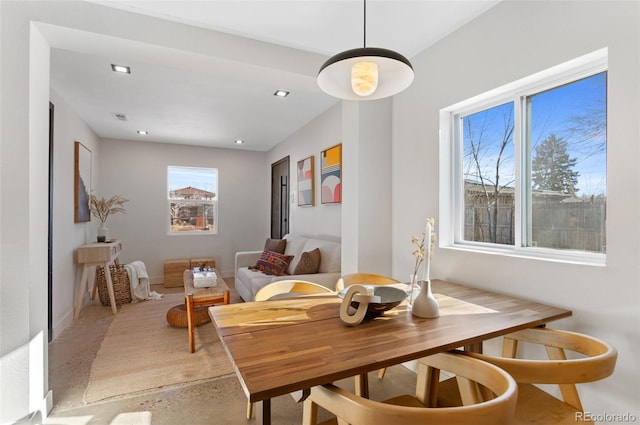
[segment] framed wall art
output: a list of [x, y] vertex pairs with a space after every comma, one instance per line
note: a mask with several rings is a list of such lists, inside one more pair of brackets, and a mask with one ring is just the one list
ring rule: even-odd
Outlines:
[[297, 162], [297, 180], [298, 202], [298, 206], [314, 206], [315, 204], [314, 157], [313, 155]]
[[91, 151], [81, 143], [76, 140], [75, 145], [74, 176], [74, 221], [77, 223], [90, 221], [90, 214], [89, 203], [91, 187]]
[[341, 203], [341, 149], [342, 145], [338, 144], [321, 152], [321, 204], [336, 204]]

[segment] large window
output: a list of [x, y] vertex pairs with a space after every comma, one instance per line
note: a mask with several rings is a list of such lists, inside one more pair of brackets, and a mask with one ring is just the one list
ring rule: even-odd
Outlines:
[[218, 232], [217, 206], [218, 202], [217, 190], [218, 186], [218, 169], [187, 167], [169, 166], [167, 171], [168, 185], [169, 234], [214, 234]]
[[607, 89], [606, 50], [595, 53], [445, 109], [441, 112], [443, 158], [441, 165], [451, 185], [443, 197], [441, 217], [452, 217], [440, 231], [450, 233], [445, 239], [449, 246], [516, 253], [522, 255], [565, 259], [591, 263], [603, 263], [606, 250], [606, 171]]

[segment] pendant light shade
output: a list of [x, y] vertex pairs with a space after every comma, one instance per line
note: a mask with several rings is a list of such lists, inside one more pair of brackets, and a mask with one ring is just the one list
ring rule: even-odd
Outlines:
[[[414, 78], [414, 72], [409, 60], [397, 52], [386, 49], [365, 47], [342, 52], [332, 57], [322, 65], [317, 78], [317, 82], [320, 88], [330, 95], [338, 98], [350, 100], [370, 100], [379, 99], [397, 94], [407, 88], [412, 82]], [[372, 65], [362, 66], [363, 63]]]
[[381, 48], [366, 47], [366, 0], [364, 0], [364, 47], [348, 50], [334, 55], [321, 66], [317, 78], [318, 87], [330, 95], [338, 98], [350, 100], [370, 100], [379, 99], [394, 95], [406, 89], [412, 82], [414, 78], [414, 72], [410, 61], [402, 55], [394, 51]]

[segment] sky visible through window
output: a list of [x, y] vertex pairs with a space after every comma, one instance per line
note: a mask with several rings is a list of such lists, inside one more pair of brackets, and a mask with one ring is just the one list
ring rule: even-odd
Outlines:
[[213, 169], [186, 167], [169, 166], [168, 169], [168, 174], [169, 190], [175, 190], [191, 186], [195, 188], [211, 192], [216, 193], [217, 183], [217, 170]]
[[[529, 96], [530, 156], [535, 156], [535, 147], [552, 134], [567, 142], [567, 151], [570, 157], [578, 159], [573, 170], [579, 172], [576, 196], [606, 195], [606, 83], [607, 73], [603, 72], [568, 84]], [[495, 183], [496, 175], [499, 175], [499, 186], [513, 186], [515, 179], [515, 154], [513, 132], [514, 108], [513, 102], [509, 102], [463, 117], [464, 163], [465, 178], [479, 182], [479, 173], [491, 184]], [[498, 156], [501, 152], [500, 165], [496, 167]], [[503, 140], [505, 143], [500, 153], [500, 148]]]
[[568, 142], [567, 150], [571, 158], [577, 158], [575, 170], [579, 172], [578, 181], [578, 196], [606, 195], [606, 73], [601, 73], [564, 86], [540, 93], [531, 97], [532, 151], [535, 152], [535, 147], [552, 133]]

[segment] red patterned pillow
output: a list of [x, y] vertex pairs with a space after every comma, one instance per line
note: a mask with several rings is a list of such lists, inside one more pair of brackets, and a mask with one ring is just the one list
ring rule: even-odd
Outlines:
[[255, 268], [265, 273], [265, 274], [279, 276], [283, 275], [289, 264], [295, 256], [290, 255], [286, 255], [271, 251], [264, 251], [256, 264]]

